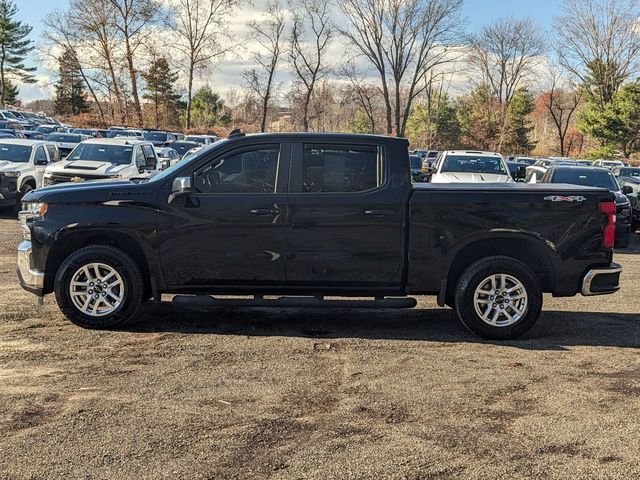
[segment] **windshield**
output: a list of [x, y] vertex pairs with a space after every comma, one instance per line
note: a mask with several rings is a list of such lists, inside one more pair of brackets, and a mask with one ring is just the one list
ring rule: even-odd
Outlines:
[[36, 130], [46, 134], [52, 133], [56, 128], [57, 127], [51, 126], [40, 126], [36, 128]]
[[462, 156], [451, 155], [446, 157], [440, 172], [479, 173], [507, 175], [505, 168], [501, 159], [496, 157], [466, 155]]
[[5, 161], [24, 163], [28, 162], [30, 157], [32, 147], [30, 146], [17, 145], [0, 143], [0, 160]]
[[86, 161], [107, 162], [122, 165], [131, 163], [133, 147], [120, 145], [110, 145], [87, 143], [81, 143], [71, 152], [67, 159], [72, 161], [81, 160]]
[[640, 168], [622, 168], [621, 170], [620, 168], [619, 176], [634, 177], [640, 177]]
[[152, 140], [161, 141], [166, 141], [167, 137], [167, 133], [165, 132], [155, 132], [149, 131], [151, 132], [146, 132], [144, 135], [144, 139], [154, 141]]
[[108, 138], [113, 138], [119, 136], [121, 137], [124, 136], [136, 137], [141, 135], [137, 132], [132, 131], [116, 130], [111, 130], [107, 135]]
[[77, 143], [81, 142], [82, 138], [80, 135], [57, 134], [51, 134], [46, 136], [46, 141], [69, 143]]
[[187, 141], [199, 143], [203, 144], [207, 142], [206, 141], [205, 137], [197, 136], [186, 136], [184, 140]]
[[16, 119], [17, 117], [12, 113], [8, 111], [4, 111], [3, 114], [5, 118], [7, 118]]
[[605, 161], [603, 163], [602, 161], [602, 166], [607, 167], [621, 166], [623, 165], [621, 162]]
[[421, 169], [422, 165], [422, 158], [416, 155], [411, 155], [410, 158], [410, 164], [412, 169]]
[[553, 176], [553, 183], [563, 183], [603, 188], [613, 191], [618, 191], [619, 187], [615, 179], [611, 173], [607, 171], [603, 171], [589, 168], [590, 169], [560, 169], [555, 172]]

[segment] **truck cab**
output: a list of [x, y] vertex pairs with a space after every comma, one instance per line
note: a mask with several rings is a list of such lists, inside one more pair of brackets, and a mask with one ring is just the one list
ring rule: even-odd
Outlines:
[[66, 159], [48, 167], [44, 174], [44, 186], [54, 185], [59, 183], [114, 179], [130, 179], [136, 177], [150, 177], [157, 173], [158, 162], [156, 152], [151, 142], [124, 138], [86, 140], [76, 146]]
[[0, 144], [0, 206], [7, 207], [19, 206], [21, 197], [30, 191], [43, 186], [43, 178], [46, 166], [59, 159], [59, 153], [55, 144], [50, 142], [35, 140], [13, 139], [1, 139]]

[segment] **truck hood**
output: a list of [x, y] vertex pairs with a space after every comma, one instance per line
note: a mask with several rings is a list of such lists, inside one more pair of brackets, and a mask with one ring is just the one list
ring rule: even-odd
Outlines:
[[31, 202], [64, 203], [69, 204], [78, 203], [114, 201], [125, 199], [144, 200], [150, 198], [152, 188], [145, 183], [137, 183], [127, 180], [114, 180], [107, 179], [88, 182], [72, 183], [64, 183], [50, 186], [31, 191], [23, 199], [24, 202]]
[[27, 168], [29, 166], [29, 162], [16, 162], [4, 161], [0, 161], [0, 173], [6, 171], [22, 170]]
[[433, 183], [502, 183], [512, 182], [512, 178], [508, 175], [485, 173], [459, 172], [446, 172], [434, 175], [431, 181]]
[[623, 179], [624, 179], [625, 182], [630, 183], [636, 184], [640, 184], [640, 177], [636, 177], [624, 176], [620, 178]]
[[71, 161], [63, 160], [50, 165], [46, 169], [47, 172], [54, 173], [76, 174], [81, 177], [83, 174], [96, 175], [104, 175], [115, 176], [127, 169], [131, 165], [114, 164], [107, 162], [100, 161], [72, 160]]

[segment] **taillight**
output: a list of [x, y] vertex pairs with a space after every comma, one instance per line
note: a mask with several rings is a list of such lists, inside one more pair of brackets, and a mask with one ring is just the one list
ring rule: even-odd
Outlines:
[[606, 214], [608, 219], [607, 225], [604, 227], [602, 236], [603, 248], [609, 250], [614, 248], [615, 240], [616, 207], [615, 201], [603, 201], [599, 203], [598, 208], [599, 212]]

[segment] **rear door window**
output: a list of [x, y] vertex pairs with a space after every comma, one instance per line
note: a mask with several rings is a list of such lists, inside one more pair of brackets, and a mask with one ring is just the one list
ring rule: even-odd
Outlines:
[[352, 146], [321, 144], [305, 144], [303, 148], [302, 171], [302, 193], [331, 193], [362, 192], [379, 187], [383, 181], [381, 154], [377, 146], [373, 145], [362, 145]]

